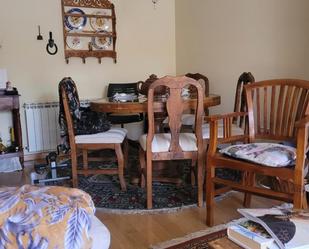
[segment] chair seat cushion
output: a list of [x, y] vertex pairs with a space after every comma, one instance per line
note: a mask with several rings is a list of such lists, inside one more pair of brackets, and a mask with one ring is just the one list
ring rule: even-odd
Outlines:
[[273, 143], [251, 143], [249, 144], [232, 145], [220, 150], [220, 153], [230, 156], [235, 158], [242, 159], [252, 162], [266, 166], [275, 167], [284, 167], [293, 165], [295, 161], [296, 157], [296, 149], [290, 146]]
[[98, 144], [117, 143], [122, 143], [126, 136], [127, 132], [127, 130], [122, 128], [111, 128], [111, 129], [105, 132], [88, 135], [81, 135], [75, 136], [75, 140], [76, 144]]
[[[232, 124], [231, 131], [231, 136], [235, 136], [244, 135], [244, 129], [241, 128], [234, 124]], [[207, 124], [203, 124], [202, 129], [203, 139], [209, 139], [210, 137], [210, 128], [209, 123], [205, 123]], [[220, 122], [218, 124], [218, 138], [223, 138], [224, 132], [223, 124], [224, 123]]]
[[[169, 133], [161, 133], [159, 134], [155, 134], [152, 143], [152, 152], [156, 153], [157, 152], [168, 152], [169, 150], [171, 139], [171, 134]], [[183, 151], [197, 151], [196, 138], [194, 134], [192, 133], [180, 133], [179, 138], [180, 147], [181, 147]], [[139, 140], [140, 144], [144, 151], [146, 151], [146, 142], [147, 134], [145, 134], [141, 136]]]

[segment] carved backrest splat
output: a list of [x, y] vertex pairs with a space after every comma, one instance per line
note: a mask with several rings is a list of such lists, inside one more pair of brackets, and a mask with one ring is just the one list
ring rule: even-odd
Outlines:
[[197, 92], [197, 103], [195, 115], [196, 119], [195, 125], [196, 125], [195, 133], [198, 143], [202, 142], [202, 132], [201, 130], [204, 113], [203, 98], [204, 100], [204, 89], [200, 83], [193, 79], [185, 76], [177, 77], [166, 76], [160, 79], [159, 79], [150, 85], [148, 93], [148, 117], [149, 127], [147, 139], [147, 148], [151, 148], [151, 142], [152, 142], [155, 130], [154, 119], [154, 96], [155, 88], [162, 86], [166, 87], [168, 90], [168, 96], [166, 102], [166, 109], [169, 119], [169, 125], [171, 136], [171, 142], [169, 150], [171, 152], [182, 152], [179, 142], [179, 135], [181, 127], [181, 117], [184, 111], [190, 109], [190, 106], [185, 105], [186, 102], [181, 95], [182, 89], [188, 86], [192, 86], [196, 88]]

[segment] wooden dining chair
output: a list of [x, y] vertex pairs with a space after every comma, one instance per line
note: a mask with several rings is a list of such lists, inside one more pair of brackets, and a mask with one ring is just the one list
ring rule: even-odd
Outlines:
[[[200, 83], [193, 79], [184, 76], [177, 77], [166, 76], [150, 84], [148, 94], [148, 134], [141, 135], [140, 142], [140, 150], [141, 182], [144, 187], [146, 178], [147, 195], [147, 208], [152, 209], [152, 203], [153, 161], [174, 160], [181, 160], [190, 159], [197, 162], [198, 167], [197, 171], [198, 179], [198, 205], [201, 206], [203, 202], [202, 175], [202, 138], [201, 127], [204, 114], [204, 108], [203, 104], [204, 94], [204, 90]], [[181, 117], [184, 111], [194, 108], [188, 104], [181, 95], [182, 89], [187, 86], [195, 86], [197, 93], [197, 97], [195, 117], [196, 120], [195, 125], [196, 126], [195, 133], [181, 133]], [[155, 113], [162, 110], [156, 107], [166, 104], [166, 112], [169, 118], [169, 127], [170, 133], [159, 133], [155, 134]], [[163, 86], [167, 88], [168, 96], [165, 101], [155, 100], [154, 95], [155, 88]]]
[[[126, 191], [126, 185], [124, 177], [125, 158], [127, 158], [127, 156], [123, 154], [122, 145], [124, 145], [124, 151], [127, 152], [127, 143], [126, 138], [127, 130], [120, 128], [112, 128], [108, 131], [99, 133], [84, 135], [76, 135], [74, 130], [72, 114], [69, 106], [68, 95], [66, 91], [63, 87], [60, 87], [61, 96], [64, 108], [65, 117], [68, 133], [69, 142], [71, 153], [72, 173], [72, 177], [73, 187], [78, 187], [78, 174], [88, 175], [91, 174], [107, 174], [109, 175], [118, 174], [122, 191], [123, 190]], [[111, 149], [115, 151], [118, 163], [118, 167], [111, 169], [92, 169], [88, 168], [88, 151], [106, 150], [104, 149]], [[77, 156], [78, 150], [82, 151], [83, 161], [83, 169], [78, 169], [77, 164]]]
[[[124, 93], [125, 94], [131, 94], [136, 96], [137, 98], [139, 91], [139, 82], [135, 82], [137, 83], [110, 83], [108, 86], [107, 93], [107, 97], [111, 100], [116, 93], [120, 94]], [[124, 129], [124, 124], [139, 122], [143, 120], [143, 113], [123, 114], [122, 115], [113, 113], [108, 113], [108, 118], [112, 124], [120, 124], [122, 129], [123, 127]]]
[[[198, 73], [188, 73], [184, 76], [186, 76], [190, 78], [194, 79], [200, 83], [204, 88], [204, 92], [206, 97], [209, 96], [209, 80], [205, 75]], [[196, 89], [192, 86], [189, 87], [190, 94], [194, 96], [196, 93]], [[204, 111], [205, 111], [205, 115], [207, 116], [209, 115], [209, 111], [207, 107]], [[194, 115], [194, 110], [192, 110], [191, 111]], [[192, 122], [191, 125], [194, 125], [194, 122]]]
[[[234, 116], [232, 120], [232, 125], [229, 125], [222, 120], [218, 121], [218, 138], [226, 138], [226, 142], [232, 142], [238, 140], [237, 136], [241, 136], [244, 135], [245, 129], [244, 117], [240, 116]], [[247, 110], [246, 105], [246, 101], [244, 87], [248, 84], [254, 83], [255, 79], [251, 72], [244, 72], [239, 76], [236, 87], [234, 104], [234, 108], [233, 112], [244, 112]], [[204, 144], [208, 144], [208, 142], [210, 135], [210, 127], [208, 122], [203, 125], [202, 129]], [[232, 138], [232, 140], [228, 141], [227, 138]], [[240, 137], [241, 141], [243, 137]]]
[[[229, 114], [209, 117], [210, 125], [210, 143], [207, 155], [206, 198], [207, 214], [206, 221], [207, 225], [212, 226], [214, 222], [214, 196], [220, 192], [220, 189], [215, 189], [216, 184], [230, 187], [235, 190], [245, 192], [244, 205], [249, 208], [252, 194], [294, 203], [294, 208], [301, 208], [306, 207], [304, 184], [304, 179], [307, 168], [308, 161], [305, 154], [308, 149], [309, 103], [309, 81], [289, 79], [280, 79], [276, 80], [268, 80], [249, 84], [244, 87], [246, 96], [247, 112], [237, 112]], [[232, 145], [221, 150], [217, 150], [218, 144], [218, 120], [223, 119], [226, 124], [231, 126], [234, 118], [241, 116], [248, 119], [248, 132], [243, 135], [244, 140], [248, 143]], [[264, 188], [256, 183], [256, 175], [269, 176], [274, 177], [285, 183], [290, 187], [277, 190]], [[219, 178], [215, 174], [215, 170], [219, 168], [226, 168], [238, 170], [242, 172], [242, 180], [237, 182]], [[287, 142], [294, 143], [297, 147], [285, 146], [275, 142]]]

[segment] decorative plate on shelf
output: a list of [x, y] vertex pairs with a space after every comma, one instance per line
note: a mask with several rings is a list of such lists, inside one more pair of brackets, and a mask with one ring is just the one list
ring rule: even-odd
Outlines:
[[[109, 30], [111, 26], [111, 19], [107, 18], [99, 17], [91, 17], [90, 20], [90, 26], [96, 31], [109, 31]], [[106, 16], [109, 14], [105, 11], [100, 10], [92, 13], [93, 15], [97, 15]]]
[[[112, 38], [110, 37], [106, 37], [102, 36], [100, 37], [92, 37], [92, 44], [94, 48], [101, 50], [107, 50], [110, 46], [112, 43]], [[103, 31], [98, 34], [103, 34], [107, 32]]]
[[67, 36], [66, 41], [67, 46], [72, 49], [77, 50], [77, 49], [81, 49], [83, 45], [81, 38], [77, 36]]
[[[65, 24], [67, 28], [71, 30], [82, 29], [86, 25], [87, 21], [87, 17], [85, 16], [66, 16], [65, 19]], [[75, 14], [84, 15], [85, 13], [81, 9], [77, 8], [73, 8], [66, 12], [68, 14]]]

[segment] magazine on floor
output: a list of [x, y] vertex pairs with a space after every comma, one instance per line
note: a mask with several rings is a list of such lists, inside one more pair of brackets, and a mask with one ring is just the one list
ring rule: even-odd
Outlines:
[[249, 220], [250, 220], [259, 224], [263, 227], [275, 242], [280, 249], [309, 249], [309, 212], [303, 210], [297, 211], [293, 211], [292, 209], [282, 208], [272, 208], [270, 209], [238, 209], [239, 213], [240, 213]]

